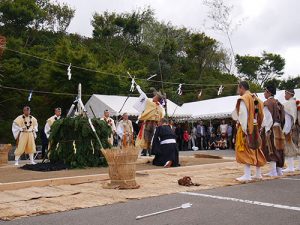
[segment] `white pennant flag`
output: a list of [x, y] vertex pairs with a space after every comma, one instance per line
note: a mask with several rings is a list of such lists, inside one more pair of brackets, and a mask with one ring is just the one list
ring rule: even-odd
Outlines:
[[71, 80], [72, 75], [71, 72], [71, 62], [67, 69], [68, 80]]
[[28, 101], [30, 102], [32, 97], [33, 91], [34, 90], [31, 90], [28, 97]]
[[178, 95], [182, 95], [182, 84], [180, 83], [178, 87], [177, 92]]
[[224, 88], [224, 87], [225, 86], [221, 85], [218, 90], [218, 91], [217, 95], [221, 95]]
[[198, 98], [201, 98], [202, 94], [202, 90], [201, 90], [198, 95]]

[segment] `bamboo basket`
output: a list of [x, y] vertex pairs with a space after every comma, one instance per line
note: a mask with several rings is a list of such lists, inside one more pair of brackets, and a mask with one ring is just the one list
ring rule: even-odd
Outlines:
[[136, 162], [138, 158], [139, 150], [135, 146], [130, 146], [124, 147], [120, 148], [104, 149], [101, 150], [106, 159], [109, 166], [109, 171], [110, 183], [105, 185], [104, 188], [123, 189], [136, 189], [140, 187], [136, 182], [135, 178], [136, 174]]

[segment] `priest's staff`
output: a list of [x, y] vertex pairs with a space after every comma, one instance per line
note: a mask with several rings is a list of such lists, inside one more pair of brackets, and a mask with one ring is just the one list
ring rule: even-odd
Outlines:
[[130, 95], [129, 93], [123, 104], [121, 108], [118, 113], [119, 114], [120, 114], [125, 105], [128, 100], [130, 96]]
[[102, 144], [98, 135], [97, 134], [95, 129], [90, 118], [89, 117], [88, 121], [91, 128], [93, 132], [94, 133], [100, 147], [100, 150], [104, 149], [103, 148]]
[[92, 105], [89, 106], [94, 117], [95, 119], [96, 117], [96, 116], [94, 112], [92, 107], [90, 106]]

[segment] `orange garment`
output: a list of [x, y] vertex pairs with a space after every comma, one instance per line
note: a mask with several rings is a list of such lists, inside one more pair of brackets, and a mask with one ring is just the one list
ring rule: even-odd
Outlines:
[[[246, 134], [243, 131], [241, 125], [239, 125], [236, 136], [236, 159], [238, 163], [246, 164], [254, 166], [264, 166], [266, 163], [266, 159], [261, 149], [261, 145], [258, 149], [251, 149], [248, 147]], [[236, 107], [238, 113], [241, 101], [244, 101], [247, 109], [248, 118], [247, 119], [247, 135], [251, 135], [255, 129], [260, 129], [263, 119], [263, 102], [261, 101], [255, 96], [248, 91], [238, 100]], [[255, 118], [255, 106], [254, 102], [255, 100], [259, 101], [257, 106], [258, 110], [257, 117]], [[257, 119], [257, 123], [256, 124], [254, 119]]]
[[255, 107], [254, 100], [257, 100], [258, 102], [258, 109], [259, 111], [257, 119], [257, 123], [260, 129], [260, 127], [261, 127], [264, 115], [263, 114], [263, 102], [259, 99], [253, 94], [249, 91], [246, 91], [246, 93], [238, 99], [236, 107], [237, 112], [239, 113], [239, 110], [240, 102], [243, 100], [247, 108], [248, 112], [248, 134], [252, 134], [254, 126], [254, 124], [253, 122], [255, 118], [254, 119], [254, 115]]

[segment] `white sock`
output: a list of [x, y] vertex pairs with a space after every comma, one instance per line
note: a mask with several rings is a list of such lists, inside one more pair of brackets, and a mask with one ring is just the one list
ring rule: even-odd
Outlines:
[[297, 170], [300, 170], [300, 156], [297, 157], [298, 161], [298, 165]]
[[19, 161], [20, 157], [20, 156], [15, 155], [15, 161]]
[[282, 171], [285, 172], [293, 172], [294, 170], [294, 161], [293, 157], [286, 157], [287, 168]]
[[277, 176], [277, 173], [276, 162], [272, 161], [270, 162], [271, 166], [271, 175], [273, 176]]
[[33, 164], [35, 164], [34, 159], [34, 154], [32, 152], [30, 155], [29, 153], [30, 162]]
[[295, 170], [294, 165], [294, 158], [292, 157], [290, 157], [290, 161], [289, 166], [290, 170], [293, 171]]
[[19, 165], [19, 162], [20, 156], [15, 155], [15, 165]]
[[245, 176], [251, 178], [251, 170], [250, 165], [246, 164], [244, 170]]
[[257, 166], [256, 167], [256, 178], [262, 178], [261, 171], [261, 167]]
[[277, 169], [277, 174], [278, 176], [282, 176], [283, 175], [282, 168], [280, 167], [275, 168]]

